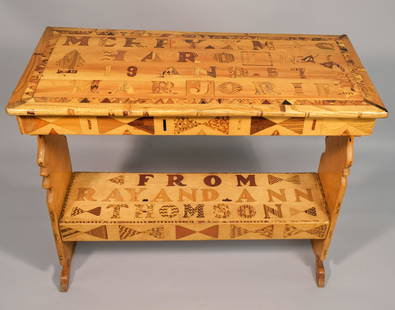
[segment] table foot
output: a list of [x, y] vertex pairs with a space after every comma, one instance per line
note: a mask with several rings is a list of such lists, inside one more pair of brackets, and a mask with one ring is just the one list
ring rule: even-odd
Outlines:
[[325, 269], [323, 263], [323, 262], [317, 255], [316, 257], [316, 279], [317, 285], [318, 287], [323, 288], [325, 285]]
[[70, 274], [70, 265], [68, 264], [63, 266], [60, 275], [60, 283], [59, 290], [62, 292], [66, 292], [68, 291]]

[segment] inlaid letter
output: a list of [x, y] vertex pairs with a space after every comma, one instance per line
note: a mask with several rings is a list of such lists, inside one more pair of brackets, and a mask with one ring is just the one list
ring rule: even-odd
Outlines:
[[157, 42], [156, 43], [155, 48], [165, 48], [167, 46], [169, 39], [156, 39]]
[[168, 174], [168, 182], [167, 186], [176, 186], [174, 185], [182, 186], [186, 186], [186, 184], [183, 184], [182, 181], [184, 178], [184, 176], [179, 174]]
[[244, 77], [248, 77], [248, 69], [241, 67], [240, 67], [233, 66], [228, 69], [229, 72], [229, 76], [233, 78]]
[[214, 66], [210, 66], [208, 70], [203, 69], [199, 67], [196, 67], [195, 70], [195, 76], [199, 77], [204, 74], [205, 75], [210, 76], [215, 78], [216, 76], [216, 67]]
[[206, 202], [208, 201], [212, 201], [216, 200], [219, 196], [219, 194], [216, 190], [212, 189], [202, 189], [202, 200]]
[[141, 62], [157, 62], [161, 61], [161, 58], [156, 54], [158, 53], [152, 52], [151, 52], [145, 56], [141, 59]]
[[291, 71], [295, 71], [298, 72], [299, 78], [306, 79], [305, 70], [305, 68], [301, 68], [300, 67], [296, 68], [292, 68]]
[[126, 204], [112, 204], [107, 206], [107, 209], [113, 209], [113, 213], [111, 217], [113, 219], [119, 219], [120, 217], [120, 212], [121, 208], [126, 208], [130, 207]]
[[123, 201], [123, 199], [118, 189], [114, 189], [103, 201]]
[[251, 218], [255, 216], [256, 214], [256, 210], [254, 207], [254, 206], [246, 204], [247, 205], [243, 205], [239, 206], [237, 210], [240, 217], [245, 218]]
[[213, 206], [213, 213], [216, 218], [226, 218], [230, 216], [231, 214], [231, 213], [228, 206], [225, 204], [218, 204]]
[[175, 205], [162, 205], [159, 210], [159, 214], [163, 217], [167, 218], [171, 218], [176, 217], [179, 213], [179, 208]]
[[248, 184], [250, 186], [257, 186], [255, 180], [255, 175], [248, 175], [248, 177], [245, 177], [241, 175], [236, 175], [237, 181], [237, 186], [247, 185]]
[[70, 45], [88, 46], [88, 42], [90, 37], [86, 36], [82, 36], [78, 37], [74, 36], [67, 36], [65, 43], [63, 45], [67, 46]]
[[224, 63], [230, 63], [235, 61], [235, 58], [233, 54], [227, 53], [218, 53], [214, 54], [214, 57], [217, 62]]
[[105, 60], [123, 61], [124, 61], [124, 58], [127, 51], [125, 50], [120, 50], [114, 51], [110, 50], [106, 50], [102, 53], [104, 54], [102, 59]]
[[170, 202], [171, 200], [171, 199], [168, 195], [166, 191], [163, 189], [161, 189], [158, 193], [153, 200], [155, 202], [161, 201], [164, 202]]
[[185, 198], [191, 201], [196, 201], [196, 193], [197, 189], [191, 189], [190, 192], [187, 192], [187, 191], [183, 189], [179, 189], [179, 197], [178, 201], [184, 201], [184, 197]]
[[178, 62], [195, 62], [195, 61], [198, 56], [198, 54], [194, 52], [178, 52], [179, 55]]
[[143, 47], [141, 43], [140, 42], [136, 42], [137, 39], [135, 38], [125, 38], [125, 42], [124, 47]]
[[295, 94], [303, 94], [304, 92], [303, 93], [302, 83], [292, 83], [292, 86], [293, 84]]
[[154, 178], [154, 175], [152, 174], [140, 174], [139, 177], [139, 181], [138, 186], [145, 186], [147, 182], [149, 179], [150, 178]]
[[135, 217], [138, 218], [152, 218], [153, 216], [153, 205], [151, 204], [136, 204], [135, 206], [136, 208], [135, 213]]
[[262, 43], [262, 42], [257, 40], [253, 40], [252, 42], [254, 51], [255, 50], [266, 49], [273, 50], [275, 49], [272, 41], [266, 41]]
[[275, 204], [276, 209], [275, 209], [264, 204], [263, 206], [264, 208], [265, 218], [270, 218], [270, 214], [274, 215], [280, 218], [284, 217], [283, 216], [281, 208], [281, 204]]
[[280, 193], [276, 192], [272, 190], [268, 189], [267, 191], [269, 198], [268, 202], [273, 202], [273, 198], [275, 198], [279, 200], [284, 202], [286, 201], [285, 190], [286, 189], [279, 189], [280, 191]]
[[295, 189], [296, 202], [300, 202], [301, 201], [300, 198], [302, 198], [306, 200], [313, 201], [313, 197], [311, 189], [306, 189], [306, 192], [302, 192], [301, 190], [297, 189]]
[[146, 190], [145, 188], [141, 188], [137, 189], [133, 188], [123, 188], [129, 193], [130, 197], [130, 201], [137, 201], [139, 200], [139, 196], [142, 192]]
[[93, 198], [93, 195], [97, 192], [92, 188], [79, 188], [78, 190], [77, 197], [76, 201], [84, 201], [86, 200], [91, 201], [95, 201], [97, 200]]
[[116, 38], [114, 37], [105, 37], [107, 38], [102, 38], [99, 43], [103, 47], [112, 47], [116, 45]]
[[189, 204], [185, 204], [184, 207], [184, 218], [188, 218], [194, 216], [198, 218], [204, 218], [204, 206], [203, 204], [199, 204], [195, 207], [191, 207], [193, 206]]
[[221, 178], [219, 176], [215, 175], [209, 175], [204, 178], [204, 183], [208, 186], [212, 186], [212, 187], [220, 185], [222, 182]]
[[279, 93], [274, 90], [275, 86], [273, 83], [266, 81], [264, 82], [253, 82], [255, 87], [255, 94], [258, 95], [273, 94], [277, 94]]
[[186, 83], [186, 89], [187, 95], [197, 95], [202, 96], [200, 95], [213, 96], [214, 94], [214, 88], [215, 86], [213, 81], [192, 80], [187, 80]]
[[239, 197], [236, 201], [237, 202], [254, 202], [256, 201], [253, 197], [248, 191], [249, 190], [243, 189]]
[[226, 94], [234, 94], [239, 92], [242, 91], [242, 87], [239, 83], [231, 82], [225, 82], [218, 85], [218, 90]]

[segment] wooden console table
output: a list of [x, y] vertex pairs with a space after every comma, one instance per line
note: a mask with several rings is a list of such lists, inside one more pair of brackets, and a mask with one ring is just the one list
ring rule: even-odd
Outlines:
[[[16, 116], [21, 133], [38, 136], [38, 161], [44, 187], [48, 192], [47, 203], [61, 267], [60, 290], [67, 291], [72, 257], [76, 241], [97, 241], [261, 239], [311, 239], [316, 261], [318, 287], [324, 287], [325, 272], [323, 266], [339, 213], [353, 156], [353, 137], [371, 135], [376, 118], [387, 118], [387, 111], [346, 35], [299, 35], [173, 32], [60, 28], [47, 27], [7, 106], [7, 113]], [[326, 136], [326, 146], [317, 172], [299, 173], [133, 173], [73, 172], [65, 135], [191, 135], [254, 136], [277, 135], [300, 136]]]

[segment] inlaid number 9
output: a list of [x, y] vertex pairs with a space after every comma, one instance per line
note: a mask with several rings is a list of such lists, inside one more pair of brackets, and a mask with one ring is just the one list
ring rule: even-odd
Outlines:
[[137, 72], [137, 67], [135, 66], [129, 66], [127, 69], [127, 74], [129, 77], [133, 77], [136, 76]]

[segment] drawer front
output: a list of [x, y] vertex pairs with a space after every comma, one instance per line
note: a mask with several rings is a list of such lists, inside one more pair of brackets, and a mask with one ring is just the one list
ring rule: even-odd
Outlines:
[[370, 135], [374, 129], [375, 119], [338, 119], [334, 118], [324, 119], [309, 119], [294, 117], [241, 117], [237, 118], [231, 117], [212, 117], [190, 118], [184, 117], [180, 118], [174, 117], [167, 118], [155, 117], [89, 117], [81, 116], [53, 117], [19, 116], [18, 121], [22, 133], [32, 135], [47, 135], [52, 134], [71, 135], [75, 134], [80, 135], [203, 135], [226, 136], [268, 136], [272, 135], [291, 136], [319, 136], [344, 135], [357, 136]]

